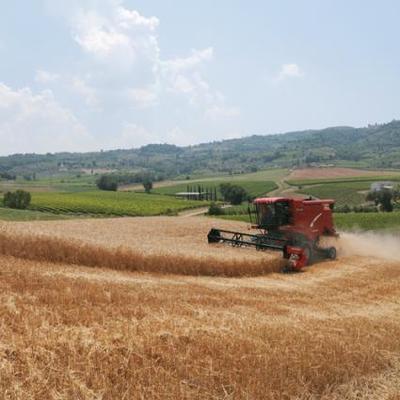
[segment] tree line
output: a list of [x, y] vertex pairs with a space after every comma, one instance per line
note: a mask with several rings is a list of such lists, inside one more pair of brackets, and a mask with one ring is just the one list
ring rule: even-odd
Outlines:
[[150, 193], [153, 187], [153, 182], [156, 181], [161, 180], [161, 178], [157, 176], [150, 173], [139, 173], [135, 174], [108, 174], [102, 175], [97, 179], [96, 184], [98, 189], [108, 191], [117, 191], [119, 186], [122, 185], [134, 183], [141, 183], [143, 186], [146, 193]]

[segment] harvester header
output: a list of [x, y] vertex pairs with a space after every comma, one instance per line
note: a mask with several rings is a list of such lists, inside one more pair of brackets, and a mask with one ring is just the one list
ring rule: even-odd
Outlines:
[[249, 215], [253, 223], [251, 228], [256, 229], [260, 232], [253, 234], [229, 231], [213, 228], [208, 235], [208, 243], [225, 242], [237, 247], [246, 246], [252, 246], [259, 250], [282, 250], [284, 258], [288, 260], [285, 271], [297, 271], [313, 262], [316, 258], [323, 258], [336, 259], [336, 247], [320, 248], [320, 238], [328, 236], [334, 237], [338, 236], [334, 227], [332, 212], [335, 200], [299, 199], [280, 197], [264, 197], [255, 199], [249, 209]]

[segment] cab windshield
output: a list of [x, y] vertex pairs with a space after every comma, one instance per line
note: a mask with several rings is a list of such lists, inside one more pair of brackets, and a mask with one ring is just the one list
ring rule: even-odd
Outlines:
[[282, 202], [269, 203], [271, 204], [264, 203], [256, 204], [257, 216], [257, 223], [260, 227], [265, 228], [272, 228], [280, 226], [289, 224], [290, 219], [289, 206], [288, 201], [280, 201]]

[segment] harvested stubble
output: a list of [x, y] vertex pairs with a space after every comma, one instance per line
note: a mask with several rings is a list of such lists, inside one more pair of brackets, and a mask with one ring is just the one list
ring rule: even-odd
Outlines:
[[222, 245], [208, 245], [206, 237], [209, 230], [215, 223], [227, 229], [246, 230], [246, 224], [228, 221], [224, 222], [209, 219], [192, 217], [183, 218], [155, 217], [153, 218], [143, 218], [73, 221], [52, 221], [55, 223], [38, 222], [2, 224], [0, 234], [0, 254], [9, 255], [34, 260], [77, 264], [89, 266], [99, 266], [122, 270], [193, 275], [228, 276], [254, 276], [279, 271], [283, 263], [280, 254], [256, 251], [249, 249], [235, 249]]
[[[34, 262], [0, 256], [0, 315], [2, 338], [0, 345], [0, 397], [12, 399], [237, 399], [361, 399], [392, 400], [399, 398], [400, 386], [400, 305], [399, 264], [376, 262], [370, 259], [347, 259], [340, 264], [329, 263], [295, 276], [272, 275], [268, 277], [235, 279], [196, 277], [162, 277]], [[124, 284], [116, 283], [120, 277]]]

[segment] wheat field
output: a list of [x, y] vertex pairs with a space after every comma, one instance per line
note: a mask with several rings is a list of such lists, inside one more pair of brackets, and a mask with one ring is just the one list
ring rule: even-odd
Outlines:
[[[356, 256], [344, 253], [338, 261], [320, 263], [302, 273], [290, 275], [274, 273], [235, 277], [215, 276], [200, 270], [162, 273], [160, 265], [152, 272], [118, 268], [117, 264], [104, 267], [97, 261], [88, 268], [90, 251], [104, 249], [108, 252], [119, 250], [122, 221], [104, 238], [106, 228], [87, 227], [86, 265], [79, 265], [79, 255], [72, 261], [67, 244], [76, 250], [75, 226], [68, 221], [51, 224], [27, 224], [22, 246], [17, 249], [16, 233], [23, 231], [23, 225], [2, 227], [0, 266], [0, 398], [9, 399], [355, 399], [400, 399], [400, 262], [380, 258]], [[216, 247], [215, 263], [238, 255], [237, 261], [245, 262], [248, 250]], [[188, 224], [174, 218], [167, 229], [168, 220], [161, 219], [160, 232]], [[263, 256], [273, 264], [278, 260], [274, 254], [254, 252], [254, 261]], [[52, 249], [66, 254], [55, 257], [48, 246], [57, 242], [60, 247]], [[191, 244], [192, 256], [203, 247]], [[134, 244], [134, 237], [127, 239], [126, 249]], [[160, 255], [143, 252], [147, 257]], [[207, 220], [198, 224], [209, 224], [214, 222]]]
[[258, 275], [279, 271], [283, 264], [280, 254], [276, 253], [259, 252], [244, 248], [239, 252], [233, 248], [219, 244], [210, 246], [207, 242], [207, 234], [212, 226], [217, 226], [231, 230], [247, 230], [248, 226], [241, 222], [216, 220], [200, 217], [173, 218], [169, 217], [145, 217], [141, 218], [128, 218], [56, 221], [40, 221], [17, 223], [1, 223], [0, 228], [0, 253], [30, 259], [81, 264], [89, 266], [98, 266], [135, 271], [184, 274], [189, 275], [212, 275], [235, 276]]

